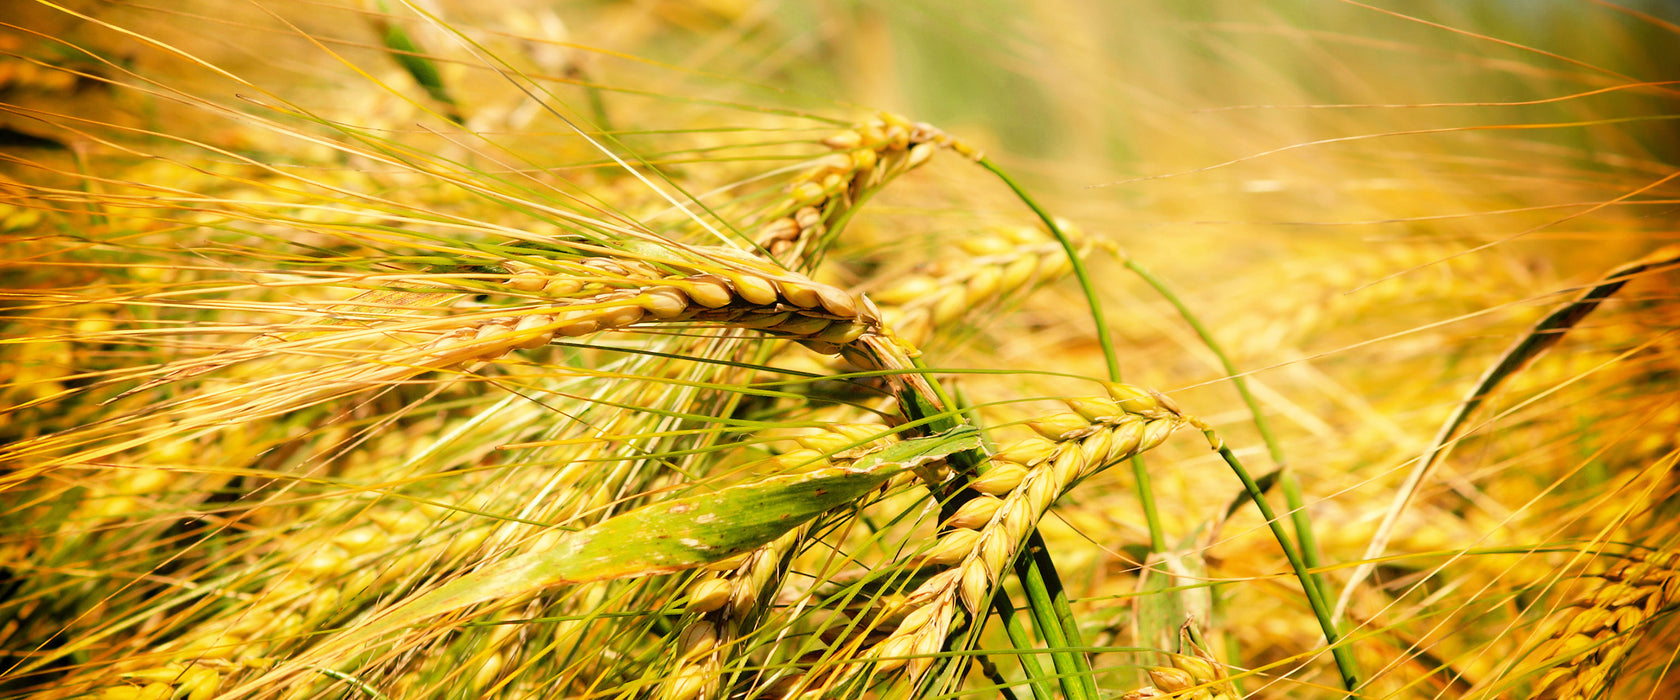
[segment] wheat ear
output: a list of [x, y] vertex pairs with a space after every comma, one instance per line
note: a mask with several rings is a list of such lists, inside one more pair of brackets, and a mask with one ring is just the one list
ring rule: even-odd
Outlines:
[[1192, 626], [1188, 623], [1180, 629], [1179, 653], [1164, 654], [1170, 666], [1147, 669], [1147, 674], [1153, 684], [1124, 694], [1120, 700], [1150, 700], [1170, 698], [1181, 698], [1187, 700], [1238, 700], [1242, 697], [1231, 683], [1224, 667], [1205, 649], [1194, 641], [1191, 632]]

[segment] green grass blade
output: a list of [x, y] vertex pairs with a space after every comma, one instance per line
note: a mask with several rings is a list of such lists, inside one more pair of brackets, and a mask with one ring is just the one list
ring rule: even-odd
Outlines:
[[826, 511], [856, 499], [894, 475], [958, 451], [979, 446], [979, 436], [973, 429], [961, 429], [936, 436], [902, 441], [865, 456], [850, 465], [823, 468], [800, 474], [777, 476], [708, 493], [661, 502], [610, 519], [570, 535], [554, 550], [521, 555], [460, 577], [391, 610], [379, 618], [323, 644], [315, 656], [329, 656], [446, 613], [556, 585], [675, 572], [717, 561], [754, 549]]
[[[1013, 568], [1027, 595], [1030, 611], [1050, 653], [1064, 697], [1070, 700], [1094, 700], [1098, 697], [1093, 675], [1077, 632], [1076, 621], [1068, 608], [1065, 592], [1056, 573], [1042, 537], [1035, 528], [1029, 536], [1023, 555], [1016, 558]], [[1075, 632], [1071, 638], [1068, 633], [1070, 627]]]
[[1341, 637], [1331, 618], [1331, 609], [1321, 592], [1313, 583], [1314, 579], [1302, 556], [1291, 541], [1281, 522], [1265, 497], [1263, 490], [1224, 442], [1207, 426], [1199, 425], [1212, 447], [1232, 469], [1252, 498], [1289, 562], [1297, 578], [1301, 582], [1310, 606], [1323, 632], [1345, 687], [1351, 695], [1361, 684], [1357, 664], [1353, 657], [1351, 648], [1342, 642]]

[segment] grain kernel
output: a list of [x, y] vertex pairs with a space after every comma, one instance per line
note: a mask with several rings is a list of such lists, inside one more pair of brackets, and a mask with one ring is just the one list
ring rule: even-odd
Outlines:
[[678, 638], [676, 646], [679, 653], [685, 656], [696, 656], [710, 652], [717, 646], [718, 638], [717, 628], [711, 622], [699, 621], [690, 625], [682, 631]]
[[932, 144], [923, 143], [911, 147], [905, 165], [905, 169], [912, 169], [918, 167], [931, 158], [937, 147]]
[[526, 269], [515, 272], [504, 284], [515, 290], [527, 292], [534, 292], [542, 290], [546, 287], [548, 281], [542, 273], [536, 270]]
[[1088, 422], [1096, 422], [1115, 419], [1126, 415], [1126, 411], [1115, 401], [1097, 398], [1077, 398], [1065, 400], [1065, 404], [1072, 410]]
[[1040, 263], [1035, 257], [1024, 257], [1011, 261], [1006, 264], [1001, 272], [998, 284], [1000, 289], [1006, 292], [1021, 289], [1027, 286], [1032, 279]]
[[978, 530], [987, 524], [1003, 503], [1001, 499], [988, 495], [970, 499], [965, 503], [947, 520], [945, 524], [952, 527]]
[[1008, 494], [1017, 488], [1029, 472], [1025, 467], [1009, 462], [995, 462], [989, 470], [972, 481], [968, 486], [982, 493], [997, 496]]
[[959, 529], [944, 532], [931, 548], [919, 557], [921, 563], [935, 565], [949, 565], [957, 563], [969, 555], [979, 542], [980, 533], [973, 530]]
[[731, 584], [728, 579], [712, 578], [696, 583], [691, 589], [689, 595], [688, 611], [696, 613], [708, 613], [720, 609], [729, 601]]
[[600, 330], [599, 309], [569, 309], [556, 314], [556, 335], [564, 337], [576, 337], [590, 334]]
[[964, 317], [972, 307], [968, 299], [964, 294], [947, 292], [938, 295], [931, 311], [932, 319], [936, 325], [947, 325]]
[[1076, 438], [1092, 429], [1091, 424], [1079, 415], [1072, 413], [1060, 413], [1027, 422], [1028, 427], [1042, 436], [1050, 440], [1062, 441]]
[[1152, 668], [1147, 672], [1154, 686], [1169, 693], [1174, 693], [1186, 690], [1199, 684], [1191, 674], [1176, 668]]
[[967, 297], [971, 303], [989, 299], [999, 293], [1002, 274], [998, 267], [989, 265], [976, 268], [966, 285]]
[[646, 289], [636, 297], [637, 303], [657, 318], [664, 319], [671, 319], [680, 316], [689, 309], [689, 298], [684, 292], [674, 287], [665, 286]]
[[794, 219], [799, 227], [803, 229], [810, 229], [818, 226], [822, 224], [823, 220], [821, 211], [814, 207], [807, 206], [800, 209], [794, 214]]
[[874, 167], [879, 162], [879, 156], [876, 150], [869, 149], [853, 150], [850, 154], [853, 168], [858, 171], [865, 171]]
[[765, 329], [772, 329], [789, 321], [794, 315], [792, 311], [777, 313], [761, 313], [747, 314], [731, 320], [732, 325], [748, 328]]
[[895, 630], [895, 634], [906, 635], [915, 632], [928, 624], [934, 617], [942, 612], [941, 606], [934, 604], [929, 604], [918, 608], [905, 615]]
[[646, 312], [644, 308], [635, 304], [623, 304], [605, 311], [601, 317], [601, 327], [611, 329], [624, 328], [640, 322]]
[[878, 302], [894, 305], [902, 305], [928, 297], [941, 290], [940, 284], [935, 280], [929, 277], [920, 275], [915, 275], [901, 279], [884, 290], [871, 294]]
[[665, 680], [660, 696], [661, 700], [697, 700], [711, 696], [719, 682], [716, 676], [708, 671], [704, 666], [689, 667], [685, 672]]
[[784, 217], [769, 222], [762, 227], [760, 231], [761, 240], [791, 240], [797, 238], [800, 231], [800, 227], [793, 218]]
[[515, 323], [514, 320], [508, 317], [497, 317], [491, 319], [478, 327], [475, 333], [475, 339], [483, 339], [499, 335], [505, 334], [511, 331]]
[[958, 241], [958, 245], [964, 252], [976, 257], [1003, 256], [1015, 252], [1016, 244], [997, 236], [985, 235], [968, 237]]
[[820, 183], [807, 181], [796, 186], [790, 194], [793, 201], [802, 205], [820, 201], [825, 197], [824, 187]]
[[821, 305], [821, 297], [816, 289], [811, 284], [785, 280], [777, 280], [776, 285], [782, 298], [789, 303], [802, 308], [815, 308]]
[[1171, 664], [1177, 669], [1184, 671], [1191, 677], [1193, 684], [1218, 681], [1224, 678], [1223, 672], [1206, 659], [1190, 654], [1176, 654], [1171, 657]]
[[836, 150], [848, 150], [857, 148], [862, 144], [863, 138], [857, 131], [852, 130], [838, 133], [825, 138], [821, 140], [822, 144]]
[[1040, 437], [1030, 437], [1011, 444], [1001, 449], [993, 455], [993, 459], [1007, 461], [1026, 466], [1033, 466], [1043, 461], [1051, 456], [1057, 448], [1057, 443]]
[[845, 345], [857, 340], [867, 333], [869, 328], [863, 324], [839, 321], [831, 324], [821, 331], [813, 335], [813, 340], [838, 345]]
[[1010, 563], [1014, 556], [1016, 549], [1015, 535], [1000, 528], [993, 528], [983, 534], [980, 546], [980, 560], [983, 564], [989, 577], [995, 580], [999, 579], [1003, 571]]
[[877, 670], [883, 672], [895, 670], [905, 665], [913, 651], [915, 643], [914, 637], [908, 636], [893, 636], [876, 646], [874, 654], [879, 660], [877, 664]]
[[1154, 393], [1139, 387], [1116, 383], [1105, 383], [1105, 387], [1109, 396], [1128, 412], [1135, 413], [1142, 413], [1160, 410], [1162, 406]]
[[973, 562], [961, 568], [960, 580], [958, 591], [965, 607], [972, 612], [978, 612], [983, 608], [991, 588], [991, 582], [984, 567], [978, 562]]
[[776, 303], [780, 299], [775, 284], [770, 280], [753, 275], [743, 274], [736, 274], [729, 277], [732, 286], [739, 297], [749, 303], [757, 305], [768, 305]]
[[576, 279], [565, 277], [549, 277], [542, 290], [544, 294], [550, 296], [570, 296], [582, 291], [583, 283]]
[[520, 318], [514, 330], [516, 335], [521, 338], [515, 346], [521, 349], [531, 349], [545, 345], [552, 341], [554, 334], [554, 328], [543, 328], [553, 322], [553, 316], [545, 314], [530, 314]]
[[825, 330], [831, 324], [836, 322], [827, 319], [818, 317], [798, 315], [793, 315], [772, 329], [776, 332], [796, 336], [810, 336]]
[[734, 301], [734, 297], [721, 278], [714, 275], [701, 275], [688, 279], [685, 291], [689, 298], [696, 303], [708, 308], [719, 308], [727, 305]]

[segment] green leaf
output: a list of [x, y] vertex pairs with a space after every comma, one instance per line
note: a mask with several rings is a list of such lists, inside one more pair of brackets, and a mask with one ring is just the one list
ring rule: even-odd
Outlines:
[[638, 509], [568, 535], [555, 549], [516, 556], [462, 576], [394, 608], [370, 622], [331, 639], [310, 655], [320, 657], [367, 643], [375, 638], [478, 603], [513, 597], [555, 585], [675, 572], [715, 562], [755, 549], [824, 512], [857, 499], [895, 475], [959, 451], [980, 446], [978, 431], [965, 427], [929, 437], [907, 440], [879, 449], [843, 466], [832, 466], [792, 475], [775, 476], [713, 492], [679, 498]]
[[[389, 54], [429, 96], [447, 108], [447, 117], [456, 124], [464, 123], [458, 105], [448, 90], [436, 65], [401, 26], [375, 14], [371, 20]], [[386, 15], [390, 14], [390, 9], [384, 0], [377, 2], [378, 10]]]

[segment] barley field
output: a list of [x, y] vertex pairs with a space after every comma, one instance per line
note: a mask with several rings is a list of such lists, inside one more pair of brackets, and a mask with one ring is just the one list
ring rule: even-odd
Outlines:
[[623, 699], [1673, 698], [1680, 694], [1680, 478], [1680, 6], [1665, 0], [1408, 0], [843, 2], [431, 0], [0, 0], [0, 698], [540, 698]]

